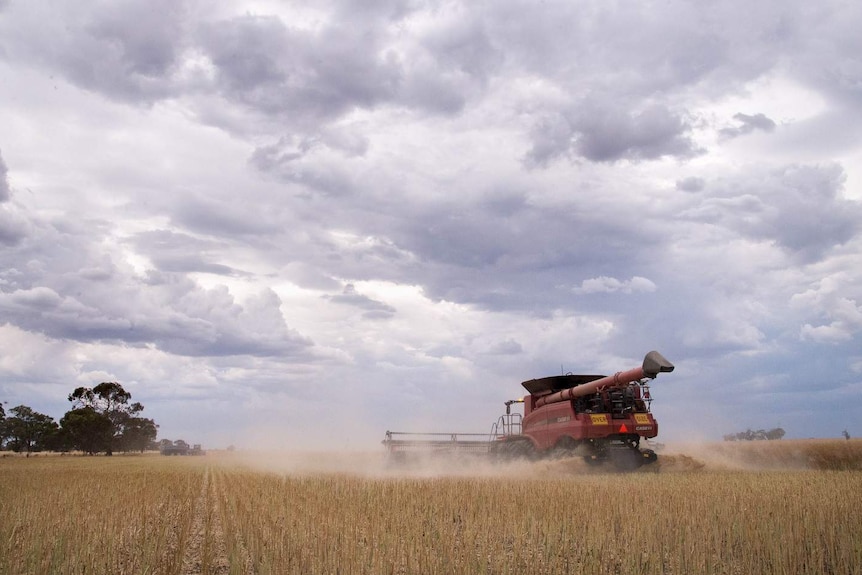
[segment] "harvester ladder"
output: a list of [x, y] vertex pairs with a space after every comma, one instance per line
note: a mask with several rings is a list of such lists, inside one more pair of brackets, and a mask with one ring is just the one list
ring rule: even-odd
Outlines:
[[519, 413], [502, 414], [492, 426], [489, 440], [493, 441], [501, 437], [513, 435], [522, 435], [522, 415]]

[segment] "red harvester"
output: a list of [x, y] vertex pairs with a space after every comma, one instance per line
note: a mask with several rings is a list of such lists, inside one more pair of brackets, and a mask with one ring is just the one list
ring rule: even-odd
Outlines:
[[[674, 366], [657, 351], [651, 351], [645, 356], [642, 366], [609, 376], [569, 374], [530, 380], [521, 383], [530, 394], [520, 399], [505, 402], [506, 412], [492, 427], [490, 434], [467, 434], [449, 433], [421, 434], [387, 431], [383, 442], [392, 458], [399, 459], [412, 452], [486, 453], [498, 458], [533, 458], [551, 455], [582, 456], [590, 465], [610, 461], [619, 469], [632, 469], [657, 460], [654, 450], [640, 448], [640, 438], [654, 438], [658, 432], [658, 425], [650, 410], [649, 381], [659, 374], [673, 371]], [[524, 414], [511, 413], [511, 404], [524, 403]]]

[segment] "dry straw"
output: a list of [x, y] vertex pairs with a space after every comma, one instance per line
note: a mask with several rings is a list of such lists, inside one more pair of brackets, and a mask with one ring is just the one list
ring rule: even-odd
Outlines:
[[[201, 458], [125, 457], [65, 457], [0, 460], [0, 573], [12, 575], [29, 573], [88, 574], [144, 573], [161, 574], [210, 573], [302, 574], [477, 573], [525, 575], [551, 573], [663, 574], [668, 573], [854, 573], [862, 563], [862, 473], [854, 470], [708, 470], [626, 474], [548, 474], [549, 466], [537, 465], [532, 476], [500, 465], [495, 476], [377, 477], [340, 473], [294, 475], [259, 471], [218, 455]], [[829, 448], [820, 444], [815, 451], [823, 455]]]

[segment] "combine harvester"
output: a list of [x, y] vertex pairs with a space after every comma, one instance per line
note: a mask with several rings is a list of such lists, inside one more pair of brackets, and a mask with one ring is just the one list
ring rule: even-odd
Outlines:
[[[630, 470], [658, 460], [652, 449], [641, 449], [639, 440], [657, 437], [658, 425], [650, 410], [651, 399], [648, 382], [660, 373], [672, 372], [675, 367], [656, 350], [645, 355], [642, 366], [609, 376], [569, 374], [530, 380], [521, 384], [530, 394], [520, 399], [505, 401], [506, 411], [493, 426], [489, 434], [465, 433], [415, 433], [387, 431], [383, 442], [391, 460], [400, 461], [419, 453], [474, 454], [499, 459], [581, 456], [588, 464], [612, 463], [617, 469]], [[512, 413], [511, 406], [516, 403], [524, 403], [524, 414]]]

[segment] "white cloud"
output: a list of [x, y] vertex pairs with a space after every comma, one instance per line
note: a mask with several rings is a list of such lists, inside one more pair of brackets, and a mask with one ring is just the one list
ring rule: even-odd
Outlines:
[[855, 289], [854, 280], [846, 271], [820, 279], [813, 287], [804, 292], [795, 294], [791, 297], [791, 304], [806, 317], [817, 317], [823, 322], [818, 325], [806, 323], [800, 328], [800, 338], [818, 342], [837, 342], [850, 341], [862, 331], [862, 307], [853, 299], [846, 297], [847, 288]]
[[643, 277], [635, 276], [628, 280], [619, 280], [613, 277], [601, 276], [600, 277], [588, 279], [582, 282], [580, 287], [573, 288], [572, 292], [579, 295], [583, 295], [597, 293], [613, 293], [617, 292], [628, 294], [639, 292], [643, 292], [647, 293], [656, 291], [657, 287], [653, 282], [648, 279]]
[[815, 326], [808, 324], [803, 325], [800, 331], [800, 336], [802, 340], [808, 340], [816, 342], [831, 343], [848, 341], [852, 339], [853, 330], [848, 329], [848, 327], [840, 322], [833, 322], [832, 324]]

